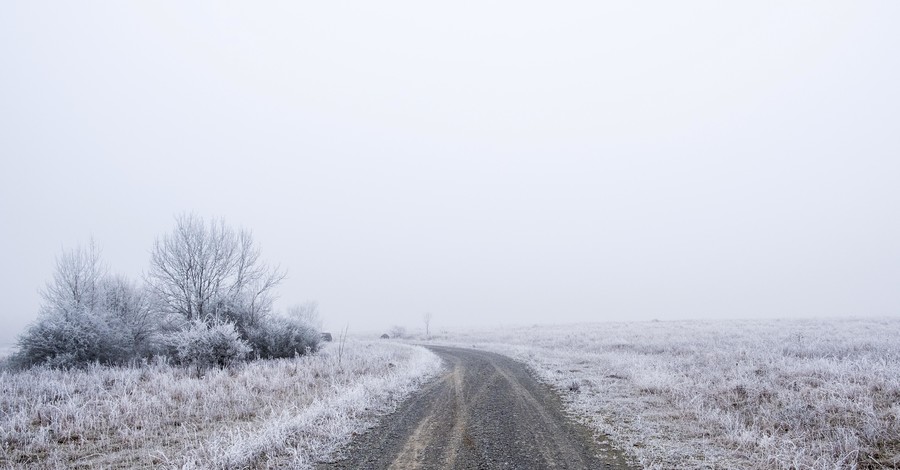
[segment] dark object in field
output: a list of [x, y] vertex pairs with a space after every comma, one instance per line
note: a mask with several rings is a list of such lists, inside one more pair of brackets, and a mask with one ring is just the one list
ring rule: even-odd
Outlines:
[[390, 336], [389, 335], [385, 333], [380, 336], [381, 339], [390, 339]]
[[322, 332], [321, 334], [321, 338], [323, 341], [330, 342], [333, 340], [331, 333], [327, 332]]

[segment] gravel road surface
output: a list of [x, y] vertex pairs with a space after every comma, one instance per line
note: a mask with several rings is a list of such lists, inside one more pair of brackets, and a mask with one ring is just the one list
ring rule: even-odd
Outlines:
[[318, 465], [320, 470], [356, 469], [633, 469], [619, 452], [594, 437], [588, 429], [565, 415], [559, 398], [551, 389], [535, 380], [524, 365], [504, 356], [479, 350], [444, 347], [429, 347], [445, 361], [448, 370], [405, 401], [396, 412], [385, 418], [383, 424], [354, 438], [343, 460]]

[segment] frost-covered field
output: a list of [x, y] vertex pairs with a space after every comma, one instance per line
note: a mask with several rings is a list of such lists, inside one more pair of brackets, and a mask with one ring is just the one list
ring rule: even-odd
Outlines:
[[900, 319], [862, 320], [832, 320], [609, 323], [508, 329], [504, 331], [452, 333], [445, 339], [463, 345], [481, 347], [506, 353], [529, 364], [541, 379], [561, 390], [571, 411], [613, 439], [647, 469], [747, 468], [787, 469], [900, 468]]
[[329, 456], [353, 434], [373, 425], [377, 417], [391, 410], [407, 394], [440, 369], [440, 358], [423, 348], [401, 344], [347, 342], [338, 366], [338, 345], [330, 344], [317, 354], [294, 359], [258, 361], [223, 370], [212, 370], [199, 379], [189, 369], [160, 364], [136, 368], [95, 367], [82, 371], [62, 371], [39, 368], [17, 373], [0, 372], [0, 468], [36, 467], [41, 468], [111, 468], [154, 467], [209, 468], [274, 467], [308, 468], [312, 462]]

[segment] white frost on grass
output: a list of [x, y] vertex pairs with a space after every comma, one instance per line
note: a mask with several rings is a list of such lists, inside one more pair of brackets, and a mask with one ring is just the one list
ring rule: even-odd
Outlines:
[[611, 323], [521, 328], [502, 331], [454, 333], [446, 339], [458, 344], [494, 350], [526, 362], [542, 380], [560, 390], [569, 410], [599, 432], [607, 435], [646, 469], [754, 468], [759, 469], [825, 469], [900, 468], [900, 319]]
[[[312, 463], [325, 460], [334, 455], [339, 448], [349, 442], [353, 435], [376, 425], [376, 418], [391, 411], [426, 379], [432, 377], [439, 370], [441, 362], [433, 353], [419, 347], [398, 352], [396, 348], [410, 345], [390, 344], [370, 344], [366, 353], [360, 355], [357, 349], [343, 359], [353, 361], [366, 371], [350, 386], [343, 385], [304, 409], [284, 411], [269, 421], [260, 429], [242, 430], [221, 436], [216, 436], [192, 454], [189, 462], [199, 468], [243, 468], [264, 466], [278, 468], [309, 468]], [[371, 350], [381, 350], [397, 362], [384, 362], [384, 355], [371, 355]], [[402, 368], [397, 366], [404, 358], [406, 363]], [[370, 371], [379, 371], [374, 376]]]
[[259, 361], [224, 370], [212, 370], [200, 379], [184, 368], [158, 364], [135, 368], [95, 367], [80, 371], [64, 371], [39, 368], [17, 373], [0, 372], [0, 469], [33, 466], [44, 468], [130, 467], [211, 468], [281, 467], [308, 468], [316, 459], [326, 459], [357, 432], [362, 432], [441, 367], [439, 358], [423, 348], [399, 344], [348, 342], [338, 365], [337, 345], [331, 344], [317, 354], [289, 360]]

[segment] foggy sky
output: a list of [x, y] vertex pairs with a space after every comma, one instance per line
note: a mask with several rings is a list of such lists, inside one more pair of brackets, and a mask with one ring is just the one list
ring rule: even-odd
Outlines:
[[288, 269], [278, 306], [316, 298], [328, 329], [377, 330], [398, 324], [421, 329], [423, 312], [433, 312], [433, 327], [579, 321], [802, 316], [897, 315], [900, 311], [900, 6], [897, 2], [302, 2], [64, 2], [12, 0], [0, 3], [0, 343], [11, 342], [38, 313], [39, 294], [61, 249], [97, 240], [112, 271], [141, 278], [154, 238], [171, 230], [176, 213], [193, 212], [252, 229], [266, 259]]

